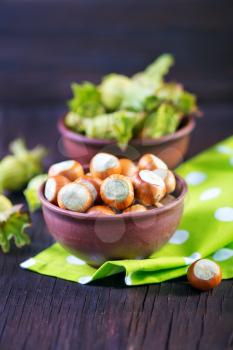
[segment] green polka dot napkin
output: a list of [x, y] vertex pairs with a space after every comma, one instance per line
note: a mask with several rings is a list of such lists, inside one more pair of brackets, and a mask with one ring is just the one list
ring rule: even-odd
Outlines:
[[187, 266], [200, 257], [207, 257], [214, 260], [220, 264], [224, 279], [233, 277], [233, 136], [183, 164], [177, 169], [177, 173], [185, 178], [189, 186], [189, 191], [186, 198], [184, 214], [179, 228], [174, 234], [168, 243], [159, 251], [144, 260], [123, 260], [106, 262], [98, 269], [91, 267], [77, 257], [71, 255], [57, 243], [21, 264], [22, 268], [28, 269], [39, 273], [85, 284], [85, 283], [124, 271], [126, 275], [125, 280], [126, 285], [136, 285], [160, 282], [181, 276], [186, 274]]

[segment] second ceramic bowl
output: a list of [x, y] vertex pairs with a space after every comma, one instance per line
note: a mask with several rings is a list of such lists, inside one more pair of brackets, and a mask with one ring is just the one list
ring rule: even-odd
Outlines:
[[156, 155], [162, 159], [167, 164], [170, 169], [174, 169], [178, 164], [182, 162], [189, 146], [190, 139], [190, 135], [195, 126], [195, 121], [193, 117], [189, 116], [184, 119], [184, 120], [179, 129], [175, 133], [155, 139], [133, 139], [125, 151], [120, 150], [114, 141], [101, 139], [89, 138], [83, 135], [77, 133], [67, 128], [64, 123], [64, 117], [59, 120], [58, 124], [58, 128], [62, 137], [63, 149], [63, 154], [70, 159], [75, 159], [79, 161], [84, 165], [88, 164], [94, 155], [99, 152], [105, 152], [114, 154], [120, 157], [125, 157], [135, 161], [139, 159], [142, 154], [151, 153]]

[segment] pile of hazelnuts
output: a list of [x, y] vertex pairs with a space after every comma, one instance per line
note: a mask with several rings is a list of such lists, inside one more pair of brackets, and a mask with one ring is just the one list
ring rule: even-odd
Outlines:
[[90, 213], [98, 215], [111, 215], [134, 212], [140, 212], [157, 207], [162, 207], [176, 198], [170, 194], [175, 191], [176, 184], [176, 180], [173, 173], [161, 159], [152, 154], [146, 154], [140, 158], [137, 164], [127, 158], [119, 159], [114, 155], [106, 153], [98, 153], [91, 159], [89, 167], [89, 172], [85, 174], [83, 167], [78, 161], [73, 160], [69, 160], [52, 165], [49, 169], [48, 174], [48, 179], [45, 185], [44, 195], [47, 200], [61, 208], [81, 213]]
[[[98, 153], [92, 159], [90, 163], [89, 172], [85, 174], [84, 170], [81, 164], [74, 160], [69, 160], [52, 165], [49, 169], [48, 174], [48, 179], [45, 185], [44, 194], [47, 200], [61, 208], [81, 213], [90, 213], [96, 215], [111, 215], [128, 213], [133, 212], [142, 212], [155, 207], [159, 208], [176, 199], [171, 193], [176, 189], [176, 180], [174, 174], [168, 168], [164, 162], [153, 154], [146, 154], [140, 158], [137, 164], [126, 158], [120, 159], [113, 155], [106, 153]], [[200, 259], [191, 264], [188, 270], [187, 276], [190, 283], [193, 287], [204, 291], [212, 289], [220, 283], [222, 276], [220, 267], [213, 261], [206, 259]]]

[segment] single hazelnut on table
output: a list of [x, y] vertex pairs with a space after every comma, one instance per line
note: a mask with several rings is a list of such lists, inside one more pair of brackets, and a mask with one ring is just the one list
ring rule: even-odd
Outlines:
[[147, 170], [164, 169], [168, 169], [167, 165], [159, 158], [156, 156], [152, 154], [144, 154], [139, 160], [138, 164], [138, 168], [141, 170]]
[[77, 179], [79, 177], [83, 175], [84, 175], [84, 171], [82, 165], [78, 162], [74, 160], [67, 160], [53, 165], [49, 168], [48, 175], [49, 177], [53, 176], [62, 175], [66, 177], [71, 181], [73, 181]]
[[91, 192], [93, 197], [93, 201], [99, 200], [100, 198], [100, 190], [101, 180], [97, 178], [94, 178], [88, 175], [84, 175], [75, 180], [76, 183], [80, 183], [86, 185], [89, 189]]
[[47, 179], [45, 186], [44, 193], [46, 199], [50, 202], [54, 204], [57, 204], [57, 195], [61, 188], [70, 182], [67, 178], [61, 175], [57, 175], [59, 176], [54, 176]]
[[176, 187], [176, 180], [174, 175], [173, 172], [167, 169], [156, 169], [155, 171], [154, 169], [154, 173], [159, 176], [164, 180], [166, 187], [166, 192], [168, 193], [173, 193]]
[[104, 203], [114, 208], [119, 210], [123, 210], [130, 206], [133, 203], [134, 199], [134, 191], [133, 186], [131, 181], [128, 177], [121, 175], [117, 174], [113, 174], [104, 180], [101, 186], [100, 191], [101, 197]]
[[201, 259], [196, 261], [192, 264], [190, 266], [187, 273], [187, 277], [190, 284], [195, 288], [204, 291], [210, 290], [220, 284], [222, 277], [221, 269], [220, 269], [219, 265], [212, 261], [207, 259]]
[[121, 174], [125, 176], [131, 177], [137, 173], [138, 169], [134, 162], [126, 158], [123, 158], [118, 161], [120, 161], [121, 169]]
[[146, 206], [150, 206], [157, 205], [158, 202], [165, 196], [166, 192], [166, 187], [164, 182], [162, 178], [157, 175], [152, 171], [148, 170], [141, 170], [138, 174], [133, 177], [133, 182], [135, 190], [135, 196], [138, 201], [142, 204]]
[[97, 153], [92, 159], [90, 163], [90, 170], [91, 174], [93, 177], [97, 177], [103, 180], [104, 179], [109, 176], [113, 174], [120, 174], [121, 172], [121, 167], [119, 159], [113, 155], [106, 153]]
[[87, 213], [94, 214], [98, 216], [99, 215], [115, 215], [115, 213], [110, 207], [103, 205], [97, 205], [92, 207], [87, 210]]
[[141, 212], [147, 211], [147, 208], [144, 206], [140, 204], [136, 204], [134, 205], [133, 205], [124, 210], [123, 213]]
[[73, 211], [82, 213], [84, 212], [93, 205], [93, 196], [90, 190], [86, 185], [79, 183], [77, 183], [73, 182], [66, 185], [59, 191], [57, 199], [58, 200], [58, 204], [60, 208], [67, 209]]

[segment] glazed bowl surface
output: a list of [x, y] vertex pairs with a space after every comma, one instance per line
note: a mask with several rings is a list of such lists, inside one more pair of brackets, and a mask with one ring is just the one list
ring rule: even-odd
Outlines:
[[176, 175], [176, 179], [177, 183], [174, 195], [176, 199], [163, 207], [159, 208], [150, 209], [144, 212], [118, 214], [109, 216], [80, 213], [69, 211], [58, 207], [48, 202], [44, 196], [44, 185], [42, 185], [39, 191], [39, 196], [42, 203], [42, 207], [44, 218], [50, 233], [56, 241], [60, 243], [63, 247], [74, 255], [82, 259], [92, 266], [99, 266], [106, 261], [110, 260], [129, 259], [139, 259], [146, 258], [159, 249], [168, 241], [178, 227], [183, 211], [185, 195], [187, 191], [187, 186], [184, 180], [180, 176]]
[[62, 153], [68, 158], [77, 160], [84, 165], [89, 164], [91, 159], [96, 153], [103, 152], [114, 154], [120, 157], [128, 158], [134, 161], [138, 160], [143, 154], [150, 153], [154, 154], [160, 158], [167, 164], [170, 169], [173, 169], [182, 162], [187, 152], [190, 140], [190, 136], [195, 126], [195, 120], [191, 115], [185, 118], [180, 127], [175, 133], [155, 139], [135, 139], [131, 140], [127, 148], [123, 151], [117, 146], [116, 142], [110, 140], [106, 140], [86, 137], [71, 130], [66, 127], [64, 121], [64, 116], [58, 122], [58, 129], [61, 135], [62, 143]]

